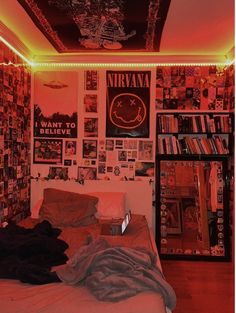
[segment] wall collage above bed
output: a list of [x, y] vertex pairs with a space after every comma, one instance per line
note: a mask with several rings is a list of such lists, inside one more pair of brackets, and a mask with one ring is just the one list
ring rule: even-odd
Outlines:
[[155, 112], [162, 109], [183, 110], [230, 110], [233, 105], [233, 93], [230, 72], [223, 67], [209, 66], [181, 66], [170, 67], [165, 66], [150, 70], [85, 70], [41, 71], [35, 72], [34, 92], [33, 151], [32, 178], [43, 179], [71, 179], [80, 181], [101, 179], [110, 180], [154, 180], [155, 148]]

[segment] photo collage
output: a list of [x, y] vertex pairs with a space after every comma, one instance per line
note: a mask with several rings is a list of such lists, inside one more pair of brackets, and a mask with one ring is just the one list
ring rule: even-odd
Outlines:
[[[19, 57], [14, 54], [9, 48], [0, 43], [0, 83], [3, 87], [0, 91], [0, 227], [10, 219], [17, 221], [28, 215], [30, 210], [30, 203], [29, 199], [30, 191], [30, 118], [30, 105], [31, 75], [30, 70], [27, 66], [23, 64]], [[21, 64], [16, 67], [15, 64]]]
[[[76, 106], [77, 106], [75, 90], [70, 84], [71, 80], [67, 79], [68, 75], [73, 75], [73, 81], [77, 81], [76, 72], [62, 72], [58, 73], [52, 72], [41, 72], [36, 75], [36, 86], [41, 92], [38, 100], [36, 96], [34, 108], [34, 143], [33, 164], [47, 165], [48, 171], [46, 179], [74, 179], [81, 183], [85, 180], [94, 180], [98, 179], [111, 180], [109, 179], [121, 180], [152, 179], [154, 175], [154, 147], [153, 140], [140, 136], [134, 138], [111, 138], [99, 133], [99, 124], [101, 120], [99, 113], [100, 111], [99, 94], [99, 72], [94, 70], [86, 70], [84, 73], [84, 85], [82, 99], [83, 111], [83, 115], [77, 118]], [[61, 112], [58, 112], [58, 105], [56, 109], [48, 110], [48, 99], [57, 99], [57, 103], [60, 103]], [[62, 110], [67, 107], [63, 103], [62, 99], [66, 99], [69, 91], [70, 88], [70, 100], [73, 101], [71, 106], [70, 113]], [[82, 131], [82, 135], [77, 133], [78, 120], [83, 122]], [[51, 88], [51, 81], [61, 86], [68, 86], [61, 88]], [[149, 130], [149, 120], [145, 120], [145, 128]], [[47, 81], [46, 87], [44, 82]], [[71, 92], [74, 92], [73, 97]]]

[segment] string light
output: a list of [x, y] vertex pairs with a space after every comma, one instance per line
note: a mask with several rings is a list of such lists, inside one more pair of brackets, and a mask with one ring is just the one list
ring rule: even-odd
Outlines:
[[155, 67], [162, 66], [166, 67], [173, 66], [187, 66], [185, 67], [192, 66], [226, 66], [230, 64], [228, 62], [222, 63], [77, 63], [73, 62], [75, 63], [33, 63], [32, 66], [35, 67], [78, 67], [85, 68], [90, 67], [95, 68], [116, 67]]
[[0, 37], [0, 41], [1, 41], [11, 50], [23, 60], [29, 65], [32, 66], [32, 62], [30, 61], [21, 53], [15, 48], [6, 40], [1, 36]]
[[[95, 68], [118, 67], [156, 67], [161, 66], [166, 67], [173, 66], [187, 66], [185, 67], [192, 66], [228, 66], [234, 63], [233, 61], [227, 60], [224, 62], [217, 62], [213, 63], [207, 62], [203, 63], [180, 63], [182, 62], [176, 63], [140, 63], [136, 62], [136, 63], [94, 63], [86, 62], [88, 63], [72, 62], [37, 62], [29, 60], [6, 40], [0, 35], [0, 40], [10, 49], [23, 60], [29, 65], [34, 68], [35, 67], [70, 67], [91, 68]], [[134, 55], [141, 55], [145, 56], [149, 55], [154, 55], [158, 56], [158, 53], [147, 53], [147, 55], [143, 53], [134, 53]], [[129, 55], [126, 53], [121, 53], [121, 55]], [[9, 64], [4, 63], [4, 65], [11, 65]]]

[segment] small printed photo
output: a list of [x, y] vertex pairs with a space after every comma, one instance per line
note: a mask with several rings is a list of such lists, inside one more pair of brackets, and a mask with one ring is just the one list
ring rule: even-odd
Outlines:
[[118, 146], [123, 147], [123, 140], [115, 140], [115, 145]]
[[96, 180], [97, 178], [97, 168], [93, 167], [78, 167], [78, 181], [91, 180]]
[[51, 179], [58, 179], [67, 180], [68, 178], [68, 168], [64, 167], [49, 167], [49, 171], [48, 178]]
[[97, 113], [97, 95], [95, 94], [86, 94], [84, 97], [84, 102], [85, 112], [90, 112]]
[[153, 160], [153, 142], [151, 141], [145, 141], [141, 140], [140, 139], [139, 144], [138, 159], [141, 160]]
[[83, 140], [83, 158], [93, 159], [97, 158], [97, 140]]
[[135, 165], [135, 175], [138, 176], [144, 176], [153, 177], [155, 173], [155, 169], [154, 164], [153, 162], [136, 162]]
[[76, 154], [76, 141], [67, 141], [66, 139], [65, 144], [65, 156], [68, 157], [74, 157]]
[[118, 161], [127, 161], [127, 151], [121, 150], [119, 151], [118, 152]]
[[97, 137], [98, 135], [98, 118], [84, 118], [84, 136], [87, 137]]
[[99, 151], [99, 156], [98, 154], [99, 162], [106, 162], [106, 151]]
[[137, 149], [137, 140], [124, 140], [124, 149], [130, 150], [135, 149], [133, 150]]
[[84, 80], [85, 82], [85, 90], [97, 90], [98, 88], [98, 72], [94, 70], [88, 70], [84, 72], [85, 74]]
[[70, 159], [65, 159], [64, 162], [64, 166], [71, 166], [72, 164], [72, 160]]
[[113, 167], [111, 166], [107, 166], [107, 172], [108, 172], [112, 173], [113, 171]]
[[101, 174], [105, 174], [106, 172], [106, 167], [105, 163], [99, 163], [98, 166], [98, 173]]
[[106, 149], [108, 151], [113, 151], [114, 149], [114, 140], [108, 140], [110, 139], [106, 140], [105, 150]]
[[4, 195], [4, 182], [0, 182], [0, 197], [3, 197]]

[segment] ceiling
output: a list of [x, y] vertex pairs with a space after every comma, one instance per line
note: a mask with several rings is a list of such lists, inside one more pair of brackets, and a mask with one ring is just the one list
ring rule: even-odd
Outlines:
[[[217, 59], [221, 60], [234, 46], [234, 0], [214, 1], [216, 0], [171, 0], [165, 23], [163, 29], [159, 48], [153, 53], [146, 54], [150, 58], [157, 60], [181, 60], [190, 61], [203, 60], [214, 61]], [[107, 54], [111, 52], [113, 61], [120, 60], [122, 53], [112, 50], [97, 50], [95, 54], [91, 56], [91, 50], [78, 49], [72, 53], [59, 53], [41, 31], [34, 23], [28, 14], [17, 0], [5, 1], [7, 0], [0, 0], [0, 20], [11, 32], [15, 34], [18, 38], [28, 49], [28, 58], [38, 60], [79, 60], [92, 60], [95, 58], [102, 60], [108, 60]], [[144, 50], [134, 46], [130, 51], [129, 58], [133, 60], [140, 60], [145, 59]], [[7, 33], [5, 28], [0, 34], [5, 35], [13, 40], [14, 38]], [[136, 56], [136, 52], [141, 53]], [[123, 57], [127, 60], [127, 56]]]

